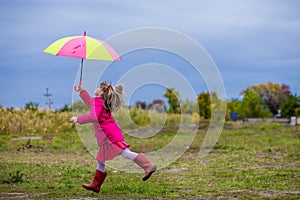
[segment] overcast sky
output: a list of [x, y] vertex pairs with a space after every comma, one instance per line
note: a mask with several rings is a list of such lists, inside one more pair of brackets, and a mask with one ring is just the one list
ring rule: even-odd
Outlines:
[[[72, 89], [79, 65], [79, 59], [51, 56], [42, 52], [49, 44], [58, 39], [66, 36], [81, 35], [85, 29], [89, 35], [104, 40], [108, 39], [128, 30], [147, 27], [156, 27], [176, 31], [189, 37], [203, 47], [216, 65], [223, 80], [227, 98], [238, 98], [241, 91], [251, 85], [270, 82], [289, 85], [293, 94], [300, 94], [300, 2], [296, 0], [248, 0], [190, 1], [168, 0], [160, 1], [98, 0], [48, 0], [1, 0], [0, 5], [0, 24], [2, 36], [0, 46], [1, 55], [0, 70], [0, 104], [6, 107], [23, 107], [30, 101], [39, 103], [40, 107], [45, 107], [46, 100], [43, 95], [49, 87], [54, 108], [60, 108], [67, 104], [72, 102]], [[160, 90], [156, 87], [145, 87], [147, 91], [140, 90], [141, 95], [135, 94], [136, 98], [145, 97], [141, 100], [149, 101], [163, 97], [150, 90]], [[144, 58], [137, 54], [140, 58], [139, 65], [151, 63], [151, 57]], [[165, 62], [156, 58], [155, 63], [161, 62], [171, 68], [176, 65], [173, 61]], [[147, 52], [158, 57], [166, 55], [157, 52]], [[115, 79], [111, 73], [102, 79], [108, 80]], [[194, 87], [196, 93], [200, 93], [205, 87]], [[124, 58], [124, 65], [130, 65]], [[122, 62], [117, 64], [122, 66]]]

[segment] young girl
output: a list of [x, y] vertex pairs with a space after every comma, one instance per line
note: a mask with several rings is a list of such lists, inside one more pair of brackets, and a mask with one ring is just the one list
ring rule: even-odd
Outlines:
[[96, 158], [98, 164], [93, 182], [90, 184], [83, 184], [83, 188], [99, 193], [101, 186], [105, 179], [107, 174], [105, 171], [105, 161], [113, 159], [120, 154], [124, 157], [134, 161], [139, 166], [145, 170], [145, 174], [142, 180], [145, 181], [156, 171], [156, 166], [149, 161], [143, 153], [138, 154], [129, 150], [129, 144], [125, 142], [120, 128], [112, 116], [112, 112], [117, 111], [121, 106], [124, 101], [123, 85], [119, 85], [115, 87], [103, 81], [98, 88], [94, 91], [95, 98], [91, 98], [88, 92], [84, 89], [82, 85], [79, 85], [80, 95], [83, 101], [90, 109], [90, 113], [77, 117], [73, 117], [69, 120], [73, 123], [77, 122], [80, 124], [93, 123], [95, 136], [97, 140], [99, 148]]

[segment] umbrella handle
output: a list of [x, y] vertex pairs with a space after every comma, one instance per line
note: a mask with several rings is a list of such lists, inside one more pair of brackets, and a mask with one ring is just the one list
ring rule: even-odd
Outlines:
[[74, 91], [79, 92], [79, 88], [78, 90], [76, 86], [74, 86]]
[[[79, 92], [80, 91], [78, 87], [78, 90], [76, 86], [74, 86], [74, 90], [77, 92]], [[79, 86], [83, 85], [82, 84], [81, 80], [79, 83]]]

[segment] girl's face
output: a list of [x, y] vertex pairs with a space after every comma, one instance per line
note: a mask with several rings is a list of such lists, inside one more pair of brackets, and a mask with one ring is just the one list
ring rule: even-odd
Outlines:
[[102, 95], [103, 91], [102, 92], [101, 88], [97, 88], [94, 92], [94, 95], [98, 97], [100, 97]]

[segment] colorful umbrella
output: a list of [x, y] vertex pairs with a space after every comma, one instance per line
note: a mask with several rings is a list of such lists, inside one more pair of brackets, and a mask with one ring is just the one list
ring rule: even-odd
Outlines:
[[[84, 36], [77, 36], [65, 37], [58, 40], [54, 42], [45, 49], [44, 52], [58, 56], [65, 56], [70, 57], [81, 58], [81, 67], [80, 80], [79, 85], [83, 84], [82, 83], [82, 77], [83, 61], [84, 59], [103, 60], [113, 61], [118, 60], [122, 60], [121, 58], [111, 46], [103, 41], [87, 36], [86, 35], [86, 31], [84, 31]], [[73, 87], [77, 92], [76, 86]]]

